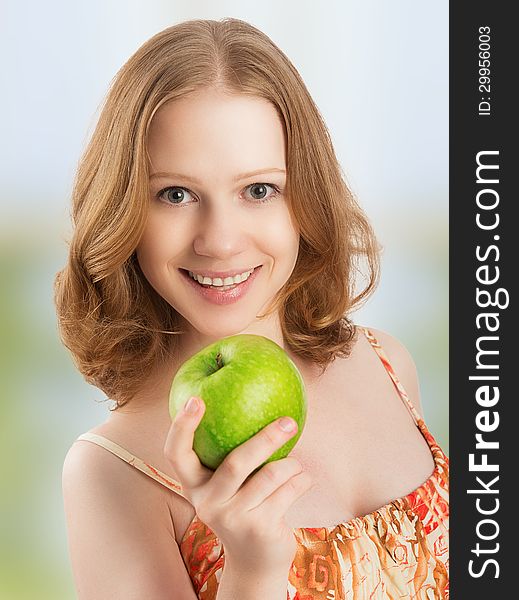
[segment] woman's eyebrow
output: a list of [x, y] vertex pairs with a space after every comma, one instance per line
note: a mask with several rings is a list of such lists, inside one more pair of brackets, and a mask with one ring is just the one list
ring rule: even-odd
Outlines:
[[[286, 173], [285, 169], [275, 167], [269, 168], [256, 170], [251, 172], [243, 173], [238, 174], [234, 179], [235, 183], [254, 176], [270, 173]], [[201, 182], [196, 178], [185, 175], [179, 173], [171, 172], [157, 172], [150, 175], [150, 180], [157, 178], [176, 178], [188, 181], [201, 186]]]

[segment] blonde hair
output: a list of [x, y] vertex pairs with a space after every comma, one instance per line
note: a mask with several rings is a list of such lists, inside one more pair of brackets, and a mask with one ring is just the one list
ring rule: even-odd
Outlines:
[[[232, 17], [219, 20], [194, 20], [183, 22], [161, 31], [143, 44], [118, 72], [105, 99], [96, 128], [79, 163], [72, 194], [73, 229], [66, 266], [55, 276], [55, 301], [61, 338], [87, 382], [97, 386], [120, 406], [132, 399], [153, 367], [176, 352], [179, 314], [147, 283], [134, 254], [146, 221], [149, 197], [149, 160], [146, 147], [147, 133], [155, 111], [164, 103], [211, 86], [233, 94], [248, 94], [271, 101], [282, 121], [286, 138], [287, 180], [285, 194], [300, 231], [299, 257], [290, 278], [276, 296], [267, 314], [278, 310], [285, 344], [296, 354], [325, 368], [337, 356], [348, 356], [356, 329], [347, 315], [365, 301], [379, 283], [379, 246], [371, 227], [344, 180], [325, 123], [295, 67], [269, 37], [250, 24]], [[355, 282], [362, 262], [367, 271], [365, 287], [357, 293]]]

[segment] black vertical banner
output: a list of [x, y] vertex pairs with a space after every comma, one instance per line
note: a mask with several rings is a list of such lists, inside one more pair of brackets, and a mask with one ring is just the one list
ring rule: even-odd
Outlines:
[[516, 88], [519, 32], [511, 13], [511, 3], [474, 1], [450, 3], [450, 427], [451, 469], [450, 576], [451, 599], [460, 600], [518, 598], [519, 552], [517, 546], [519, 499], [517, 494], [519, 431], [515, 408], [519, 402], [518, 384], [519, 362], [514, 360], [519, 346], [516, 306], [519, 269], [519, 221], [517, 217], [519, 165], [519, 130], [516, 114], [518, 104], [511, 89]]

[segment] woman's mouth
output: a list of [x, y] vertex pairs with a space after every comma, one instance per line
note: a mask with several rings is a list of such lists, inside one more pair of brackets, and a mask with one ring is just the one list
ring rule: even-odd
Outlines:
[[219, 278], [211, 278], [195, 275], [191, 272], [185, 269], [180, 268], [179, 270], [185, 278], [205, 299], [217, 304], [226, 304], [235, 302], [245, 294], [261, 269], [262, 265], [260, 265], [251, 270], [237, 275], [232, 278], [232, 282]]
[[219, 289], [220, 291], [224, 291], [228, 289], [231, 289], [237, 285], [247, 280], [252, 273], [254, 269], [238, 274], [233, 277], [228, 277], [224, 279], [220, 278], [212, 278], [205, 276], [197, 275], [189, 271], [187, 274], [204, 287], [214, 289]]

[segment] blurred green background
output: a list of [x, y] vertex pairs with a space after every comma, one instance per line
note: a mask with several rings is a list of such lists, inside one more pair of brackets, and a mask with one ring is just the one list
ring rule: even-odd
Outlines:
[[69, 231], [68, 204], [75, 167], [97, 118], [98, 107], [116, 71], [144, 41], [163, 28], [185, 19], [235, 16], [251, 22], [271, 36], [298, 68], [329, 126], [346, 177], [374, 225], [384, 247], [381, 284], [375, 295], [354, 317], [358, 323], [382, 329], [401, 339], [413, 355], [419, 372], [426, 422], [447, 452], [448, 448], [448, 1], [426, 4], [407, 0], [326, 2], [166, 2], [162, 1], [20, 2], [3, 0], [0, 24], [0, 62], [6, 85], [0, 101], [2, 110], [0, 197], [0, 370], [0, 463], [1, 467], [0, 522], [0, 600], [53, 600], [75, 598], [69, 562], [61, 493], [61, 472], [64, 456], [75, 438], [105, 418], [108, 408], [102, 393], [84, 382], [58, 338], [52, 296], [53, 276], [64, 265]]

